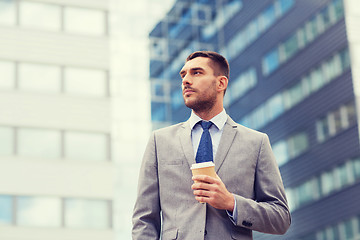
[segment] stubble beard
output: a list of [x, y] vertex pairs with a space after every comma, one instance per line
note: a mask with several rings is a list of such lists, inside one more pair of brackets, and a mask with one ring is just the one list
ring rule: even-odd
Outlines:
[[186, 106], [196, 112], [201, 112], [210, 111], [215, 105], [217, 96], [215, 91], [213, 92], [210, 93], [212, 94], [202, 94], [192, 101], [187, 101], [185, 98], [184, 101]]

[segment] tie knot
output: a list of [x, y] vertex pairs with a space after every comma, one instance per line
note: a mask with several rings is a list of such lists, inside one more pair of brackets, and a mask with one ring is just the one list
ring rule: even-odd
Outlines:
[[213, 123], [211, 121], [207, 122], [205, 121], [201, 121], [200, 123], [203, 129], [203, 130], [207, 130], [211, 127]]

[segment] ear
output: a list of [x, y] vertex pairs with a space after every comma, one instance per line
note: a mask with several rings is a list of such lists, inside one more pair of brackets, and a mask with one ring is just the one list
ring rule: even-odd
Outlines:
[[227, 89], [228, 83], [228, 78], [225, 76], [218, 76], [217, 87], [217, 91], [219, 92], [223, 92]]

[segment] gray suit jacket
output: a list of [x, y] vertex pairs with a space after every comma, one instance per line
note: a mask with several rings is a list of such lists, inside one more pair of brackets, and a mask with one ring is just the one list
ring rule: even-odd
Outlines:
[[188, 121], [155, 131], [150, 139], [145, 152], [140, 172], [138, 191], [138, 195], [133, 214], [133, 226], [132, 235], [134, 240], [152, 240], [161, 238], [162, 240], [175, 239], [198, 240], [202, 239], [215, 240], [239, 239], [244, 240], [252, 239], [252, 230], [274, 234], [284, 234], [290, 226], [290, 215], [281, 178], [277, 164], [271, 149], [267, 135], [247, 128], [235, 122], [228, 116], [214, 162], [216, 171], [229, 191], [235, 195], [237, 207], [237, 220], [236, 225], [231, 221], [225, 210], [218, 210], [209, 205], [200, 203], [196, 201], [191, 188], [193, 182], [190, 167], [195, 161], [194, 153], [191, 140], [191, 129]]

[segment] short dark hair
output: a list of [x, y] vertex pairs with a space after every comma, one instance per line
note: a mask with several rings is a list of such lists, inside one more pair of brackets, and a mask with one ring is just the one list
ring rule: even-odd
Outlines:
[[[197, 51], [192, 53], [187, 57], [186, 61], [189, 61], [195, 58], [199, 57], [203, 57], [211, 59], [212, 62], [215, 66], [214, 70], [216, 75], [221, 75], [225, 76], [229, 79], [230, 70], [228, 60], [227, 62], [226, 58], [219, 54], [219, 53], [211, 51]], [[217, 68], [219, 72], [216, 71], [216, 67]]]

